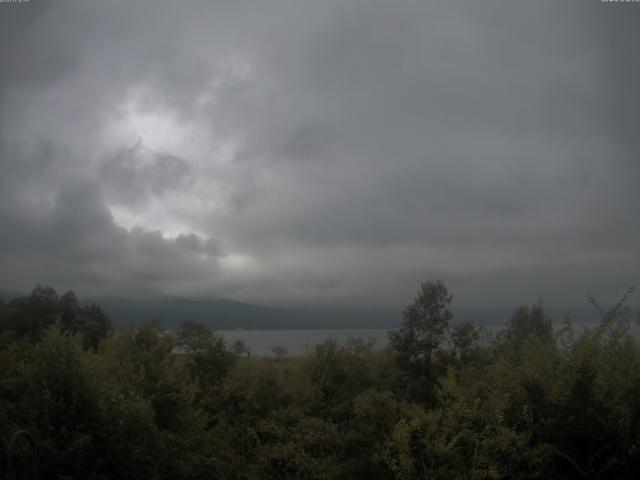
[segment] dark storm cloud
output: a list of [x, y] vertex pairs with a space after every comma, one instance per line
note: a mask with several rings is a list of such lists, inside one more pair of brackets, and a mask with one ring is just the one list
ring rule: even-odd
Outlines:
[[639, 199], [638, 116], [637, 6], [585, 1], [543, 2], [381, 1], [279, 2], [258, 6], [250, 2], [191, 2], [159, 5], [154, 2], [34, 2], [0, 10], [2, 26], [0, 111], [3, 218], [12, 228], [1, 235], [2, 286], [39, 281], [37, 265], [47, 265], [47, 281], [102, 291], [172, 292], [225, 295], [267, 303], [294, 302], [399, 303], [409, 300], [419, 280], [442, 276], [465, 304], [509, 303], [511, 298], [544, 296], [554, 303], [578, 302], [588, 290], [611, 296], [638, 280], [640, 219], [634, 212]]
[[70, 185], [63, 185], [51, 209], [18, 216], [9, 211], [0, 210], [0, 219], [5, 228], [0, 238], [3, 247], [0, 256], [5, 278], [11, 278], [11, 287], [28, 289], [36, 282], [43, 282], [81, 289], [88, 292], [141, 294], [162, 292], [176, 283], [207, 279], [219, 253], [217, 245], [212, 239], [203, 240], [193, 235], [181, 235], [173, 239], [165, 239], [160, 232], [135, 229], [128, 231], [114, 224], [113, 218], [99, 196], [99, 184], [74, 182]]

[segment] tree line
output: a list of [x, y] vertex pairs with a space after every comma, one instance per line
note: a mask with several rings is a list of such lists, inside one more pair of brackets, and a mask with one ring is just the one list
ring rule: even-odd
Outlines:
[[[428, 479], [633, 478], [640, 472], [640, 353], [632, 335], [627, 293], [613, 309], [605, 310], [589, 297], [601, 317], [598, 325], [577, 331], [568, 320], [556, 330], [541, 303], [518, 307], [504, 329], [492, 336], [468, 322], [455, 322], [450, 309], [453, 297], [441, 281], [423, 282], [414, 301], [404, 310], [402, 326], [389, 334], [390, 344], [379, 350], [371, 339], [357, 338], [342, 344], [330, 339], [302, 356], [271, 362], [245, 355], [245, 349], [229, 346], [222, 336], [203, 324], [188, 320], [170, 336], [152, 321], [135, 328], [113, 329], [103, 311], [97, 305], [81, 305], [72, 291], [59, 295], [51, 288], [36, 287], [30, 296], [0, 303], [0, 436], [7, 440], [16, 430], [27, 429], [36, 444], [40, 479]], [[34, 459], [27, 448], [15, 452], [16, 475], [28, 475]]]

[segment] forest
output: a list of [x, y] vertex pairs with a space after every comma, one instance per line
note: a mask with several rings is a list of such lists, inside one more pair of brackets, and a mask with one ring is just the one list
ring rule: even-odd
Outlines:
[[[50, 287], [36, 287], [30, 295], [0, 302], [0, 444], [7, 458], [0, 478], [31, 478], [34, 469], [41, 479], [503, 479], [636, 478], [640, 470], [640, 352], [631, 331], [631, 314], [627, 306], [631, 288], [612, 309], [603, 309], [591, 295], [587, 299], [599, 313], [599, 325], [577, 329], [569, 318], [553, 324], [541, 302], [517, 308], [504, 328], [492, 336], [473, 324], [452, 318], [452, 295], [441, 281], [422, 282], [414, 301], [403, 310], [401, 327], [389, 333], [390, 345], [381, 350], [368, 338], [355, 338], [343, 344], [330, 340], [309, 349], [303, 357], [259, 358], [235, 346], [205, 325], [188, 319], [176, 330], [168, 333], [151, 320], [135, 328], [114, 329], [99, 306], [82, 304], [73, 292], [59, 294]], [[33, 450], [23, 438], [8, 449], [11, 436], [25, 429], [33, 441]]]

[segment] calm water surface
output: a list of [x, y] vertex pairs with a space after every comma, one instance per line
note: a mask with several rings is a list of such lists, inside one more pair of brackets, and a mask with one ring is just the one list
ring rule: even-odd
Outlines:
[[[329, 329], [307, 330], [223, 330], [219, 331], [230, 344], [236, 340], [243, 340], [250, 349], [252, 354], [256, 356], [273, 356], [272, 347], [277, 346], [286, 347], [288, 356], [303, 355], [306, 350], [324, 342], [331, 337], [340, 343], [344, 343], [350, 338], [371, 338], [375, 340], [375, 348], [381, 349], [387, 346], [389, 329]], [[636, 339], [640, 339], [640, 326], [635, 321], [630, 327]], [[497, 333], [504, 326], [484, 326], [485, 332], [492, 334]], [[588, 323], [574, 325], [574, 329], [577, 335], [584, 327], [594, 327], [595, 324]], [[555, 323], [555, 329], [561, 326]]]

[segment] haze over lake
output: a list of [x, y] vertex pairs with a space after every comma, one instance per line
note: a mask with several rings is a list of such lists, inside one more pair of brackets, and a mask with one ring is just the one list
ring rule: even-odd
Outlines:
[[[331, 338], [343, 344], [351, 338], [369, 338], [375, 340], [374, 349], [384, 349], [389, 343], [388, 333], [390, 329], [318, 329], [296, 330], [247, 330], [238, 329], [234, 330], [222, 330], [218, 331], [230, 344], [237, 340], [243, 340], [253, 356], [274, 357], [273, 347], [280, 346], [287, 348], [287, 356], [296, 356], [304, 354], [309, 350]], [[640, 323], [632, 322], [631, 329], [636, 339], [640, 341]], [[486, 334], [495, 334], [504, 326], [490, 325], [485, 327]], [[586, 328], [594, 327], [597, 323], [591, 322], [586, 324], [576, 324], [575, 329], [579, 332]], [[556, 329], [562, 325], [556, 324]]]

